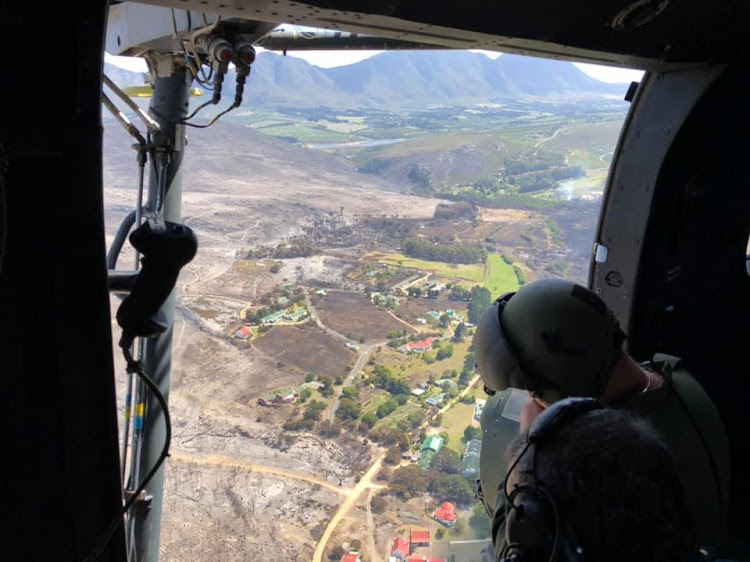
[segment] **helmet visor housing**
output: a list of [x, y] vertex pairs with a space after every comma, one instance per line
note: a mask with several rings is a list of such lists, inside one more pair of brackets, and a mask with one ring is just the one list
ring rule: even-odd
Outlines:
[[478, 324], [474, 340], [476, 367], [487, 389], [497, 392], [513, 386], [512, 376], [519, 371], [519, 364], [510, 342], [506, 338], [500, 322], [500, 316], [506, 304], [514, 293], [508, 293], [497, 300], [484, 315]]

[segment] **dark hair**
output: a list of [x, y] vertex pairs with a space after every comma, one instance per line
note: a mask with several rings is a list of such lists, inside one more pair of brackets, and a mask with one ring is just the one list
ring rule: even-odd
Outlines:
[[[566, 520], [583, 550], [587, 562], [657, 562], [686, 560], [694, 550], [692, 522], [684, 500], [684, 492], [678, 476], [672, 452], [647, 421], [623, 410], [599, 409], [580, 416], [554, 434], [549, 441], [538, 446], [534, 456], [529, 450], [520, 461], [516, 471], [519, 483], [541, 483], [554, 496], [562, 516]], [[524, 432], [508, 448], [507, 454], [511, 463], [528, 443]], [[530, 472], [536, 456], [534, 475]]]

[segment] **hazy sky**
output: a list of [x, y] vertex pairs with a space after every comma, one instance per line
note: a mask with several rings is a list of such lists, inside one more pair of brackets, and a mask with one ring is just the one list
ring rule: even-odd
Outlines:
[[[288, 52], [288, 56], [292, 56], [301, 58], [316, 66], [327, 68], [351, 64], [378, 54], [383, 51], [312, 51]], [[625, 69], [580, 63], [575, 63], [577, 67], [587, 74], [597, 79], [605, 82], [622, 83], [640, 79], [643, 73], [642, 71]], [[142, 59], [133, 57], [116, 57], [105, 53], [105, 60], [127, 69], [137, 71], [146, 71], [145, 63]], [[484, 51], [475, 51], [480, 52], [491, 58], [500, 57], [500, 53]]]

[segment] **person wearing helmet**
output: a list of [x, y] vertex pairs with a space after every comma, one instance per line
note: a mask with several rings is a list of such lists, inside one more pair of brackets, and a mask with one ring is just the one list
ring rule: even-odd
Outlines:
[[614, 314], [597, 295], [584, 287], [562, 279], [549, 279], [530, 284], [497, 300], [479, 322], [474, 339], [477, 369], [490, 396], [482, 417], [484, 436], [480, 457], [480, 496], [493, 520], [493, 531], [502, 526], [504, 517], [503, 498], [497, 494], [505, 471], [503, 452], [509, 439], [510, 422], [504, 414], [508, 409], [515, 389], [527, 391], [531, 397], [522, 407], [513, 429], [525, 430], [548, 405], [570, 396], [597, 398], [604, 405], [618, 407], [645, 417], [674, 451], [688, 506], [694, 522], [699, 544], [712, 547], [724, 545], [729, 494], [729, 449], [726, 434], [717, 410], [701, 386], [683, 367], [676, 357], [657, 355], [652, 362], [640, 365], [621, 349], [625, 337]]

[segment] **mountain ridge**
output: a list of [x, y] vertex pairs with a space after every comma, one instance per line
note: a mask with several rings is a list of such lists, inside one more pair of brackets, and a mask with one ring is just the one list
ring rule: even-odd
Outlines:
[[[256, 58], [245, 90], [246, 96], [257, 107], [297, 106], [302, 107], [326, 106], [347, 109], [406, 109], [423, 108], [427, 105], [446, 105], [491, 103], [508, 99], [531, 98], [599, 98], [623, 95], [627, 86], [621, 84], [608, 84], [591, 78], [572, 63], [507, 54], [493, 60], [481, 54], [464, 51], [388, 51], [349, 65], [325, 69], [313, 65], [302, 59], [264, 52]], [[140, 74], [105, 63], [105, 70], [116, 82], [131, 86], [142, 79]], [[235, 74], [231, 70], [224, 82], [221, 94], [229, 99], [233, 96]]]

